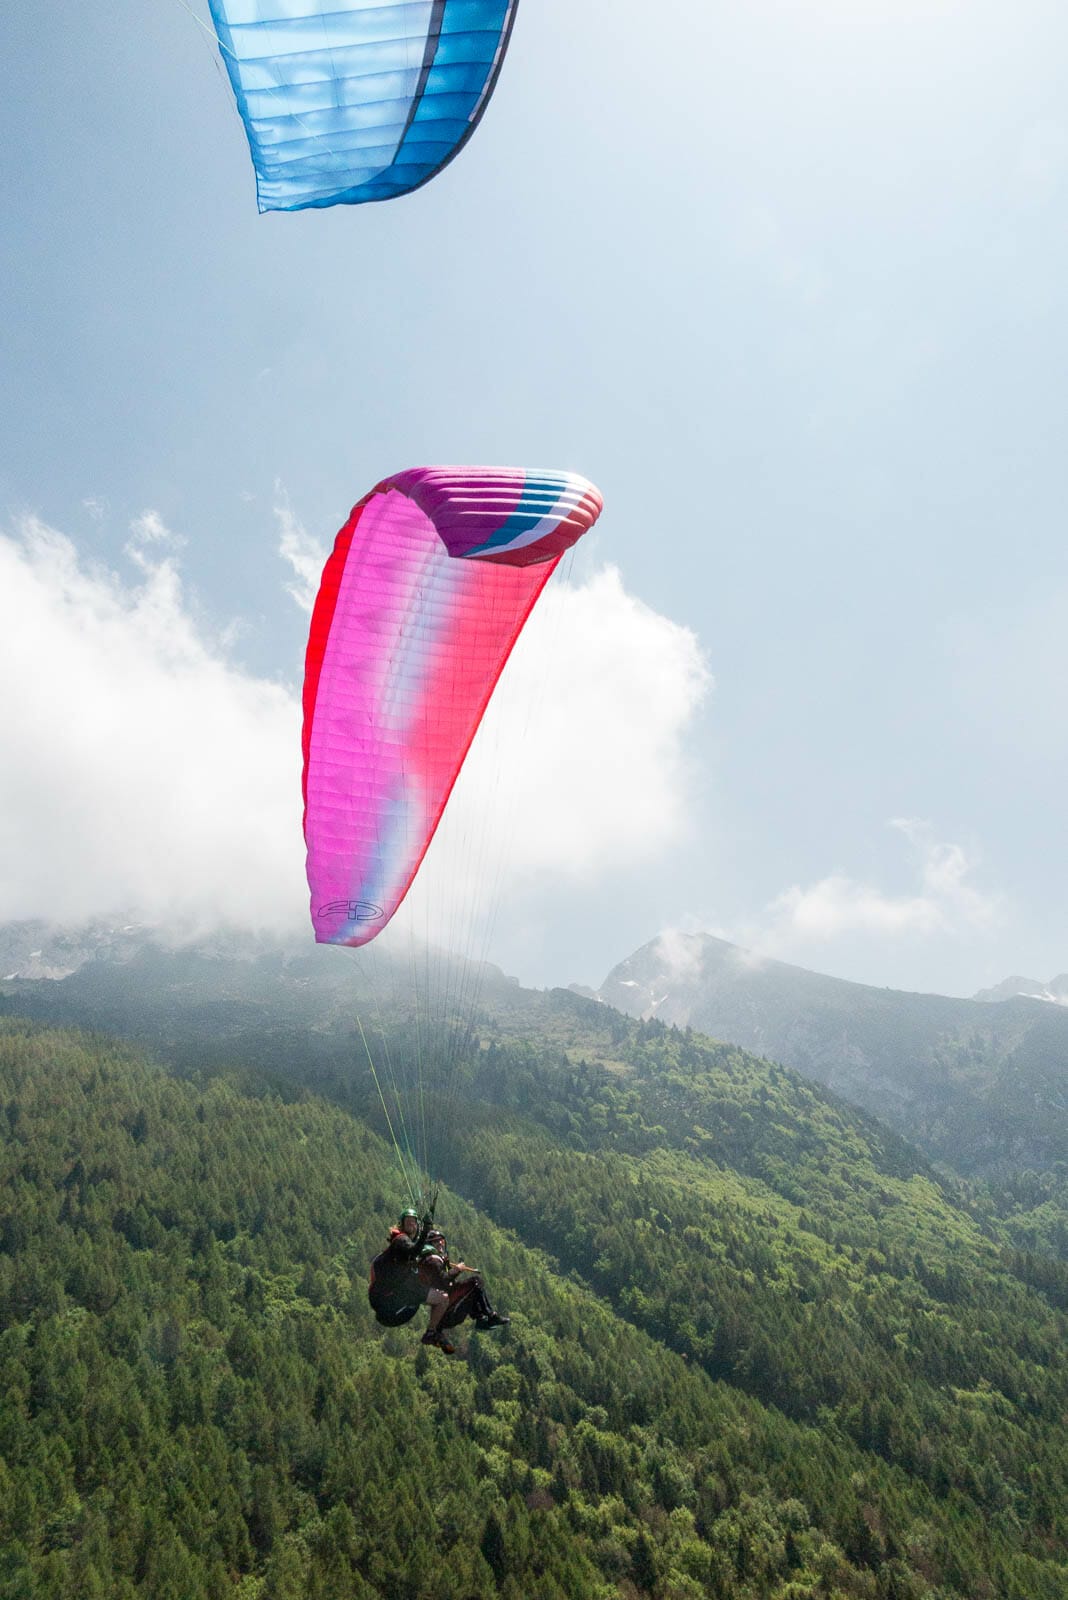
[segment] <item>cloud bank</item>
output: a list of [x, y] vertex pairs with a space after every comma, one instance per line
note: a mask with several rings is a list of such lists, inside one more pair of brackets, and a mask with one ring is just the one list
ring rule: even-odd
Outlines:
[[[174, 541], [156, 514], [146, 511], [131, 530], [127, 576], [88, 564], [68, 538], [30, 518], [0, 537], [0, 672], [7, 687], [0, 783], [0, 920], [37, 917], [66, 922], [125, 910], [174, 928], [203, 927], [217, 921], [304, 935], [307, 902], [301, 833], [299, 692], [292, 686], [254, 676], [232, 657], [233, 634], [214, 637], [199, 622], [178, 568]], [[685, 754], [687, 730], [710, 682], [695, 636], [628, 596], [618, 572], [608, 568], [581, 585], [552, 584], [513, 657], [426, 865], [414, 913], [472, 894], [484, 906], [487, 871], [497, 892], [558, 884], [562, 895], [655, 856], [686, 835], [691, 789]], [[305, 609], [321, 553], [289, 512], [281, 521], [281, 555], [297, 576], [289, 591]]]
[[0, 536], [0, 678], [9, 687], [3, 717], [4, 760], [0, 772], [0, 919], [43, 917], [62, 922], [126, 909], [175, 925], [229, 918], [251, 927], [284, 926], [301, 903], [301, 870], [297, 700], [290, 689], [245, 673], [192, 619], [177, 567], [166, 551], [172, 542], [154, 512], [136, 522], [128, 550], [137, 571], [131, 581], [83, 563], [71, 541], [31, 518], [13, 536]]
[[840, 938], [872, 937], [887, 938], [973, 933], [990, 927], [998, 916], [998, 898], [981, 892], [970, 880], [976, 865], [961, 845], [937, 840], [929, 822], [900, 817], [889, 824], [907, 839], [916, 864], [918, 883], [913, 893], [890, 895], [875, 886], [835, 872], [807, 886], [794, 885], [781, 894], [768, 906], [761, 929], [753, 941], [770, 954], [828, 943]]
[[890, 983], [899, 988], [929, 988], [931, 952], [952, 950], [969, 964], [990, 948], [991, 935], [1003, 935], [1012, 908], [1004, 896], [984, 890], [976, 883], [980, 865], [973, 850], [939, 838], [929, 821], [898, 817], [887, 822], [906, 844], [914, 881], [905, 892], [892, 893], [877, 884], [836, 871], [809, 883], [791, 885], [753, 915], [724, 924], [691, 914], [661, 931], [655, 945], [666, 988], [684, 986], [699, 978], [703, 960], [703, 936], [711, 934], [735, 946], [739, 961], [756, 968], [773, 958], [864, 983]]
[[425, 917], [427, 901], [445, 905], [461, 897], [483, 906], [489, 882], [508, 895], [553, 883], [561, 893], [578, 892], [606, 875], [620, 876], [678, 846], [687, 838], [693, 813], [694, 782], [687, 757], [687, 732], [711, 682], [696, 636], [628, 595], [617, 569], [608, 566], [581, 583], [554, 582], [546, 589], [510, 660], [464, 767], [414, 893], [413, 913]]

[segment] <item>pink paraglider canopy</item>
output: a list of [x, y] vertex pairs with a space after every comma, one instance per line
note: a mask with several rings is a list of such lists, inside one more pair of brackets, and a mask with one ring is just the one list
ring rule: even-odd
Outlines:
[[578, 474], [482, 468], [420, 467], [382, 481], [352, 510], [324, 570], [310, 628], [304, 690], [304, 774], [305, 832], [312, 921], [317, 941], [361, 946], [375, 937], [395, 913], [418, 871], [496, 683], [527, 618], [564, 551], [594, 524], [603, 506], [598, 491]]

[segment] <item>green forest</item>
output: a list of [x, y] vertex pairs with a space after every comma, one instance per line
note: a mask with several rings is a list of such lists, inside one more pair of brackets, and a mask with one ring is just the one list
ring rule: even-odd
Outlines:
[[[501, 1333], [465, 1335], [453, 1359], [418, 1343], [424, 1322], [383, 1331], [366, 1305], [367, 1267], [405, 1199], [365, 1065], [340, 1027], [314, 1039], [263, 1020], [156, 1028], [157, 1047], [0, 1017], [0, 1600], [240, 1597], [244, 1600], [482, 1600], [870, 1597], [874, 1600], [1063, 1600], [1068, 1594], [1068, 1286], [1054, 1186], [1035, 1173], [997, 1195], [938, 1171], [900, 1138], [792, 1072], [689, 1032], [627, 1020], [577, 1001], [542, 1015], [538, 1030], [489, 1010], [451, 1072], [460, 1113], [444, 1128], [439, 1216], [457, 1253], [478, 1264], [512, 1325]], [[389, 1041], [395, 1055], [415, 1046], [399, 1021]]]

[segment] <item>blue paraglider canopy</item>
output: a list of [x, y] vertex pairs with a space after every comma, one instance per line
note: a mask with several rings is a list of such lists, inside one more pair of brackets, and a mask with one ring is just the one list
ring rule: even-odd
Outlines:
[[220, 46], [246, 130], [256, 174], [259, 210], [291, 210], [388, 199], [410, 192], [430, 180], [458, 153], [477, 125], [494, 86], [504, 56], [518, 0], [402, 0], [394, 5], [352, 0], [209, 0]]

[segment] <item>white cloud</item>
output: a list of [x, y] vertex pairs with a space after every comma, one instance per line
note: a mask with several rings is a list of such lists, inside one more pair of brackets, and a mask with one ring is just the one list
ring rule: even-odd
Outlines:
[[124, 553], [147, 574], [152, 575], [161, 587], [163, 583], [165, 569], [172, 579], [176, 579], [176, 573], [163, 558], [163, 551], [177, 552], [184, 546], [185, 540], [167, 528], [158, 512], [148, 509], [130, 523], [130, 537], [124, 547]]
[[890, 824], [906, 837], [917, 859], [919, 883], [912, 893], [895, 895], [836, 872], [808, 886], [795, 885], [778, 896], [767, 909], [761, 931], [752, 933], [753, 940], [769, 951], [811, 943], [824, 943], [844, 936], [867, 935], [894, 937], [971, 932], [990, 926], [997, 914], [998, 900], [979, 891], [968, 880], [975, 867], [962, 846], [935, 839], [930, 824], [916, 819], [893, 819]]
[[[293, 690], [244, 671], [193, 615], [162, 524], [138, 522], [132, 579], [86, 564], [71, 541], [31, 518], [0, 539], [0, 676], [8, 688], [0, 782], [0, 921], [38, 915], [61, 921], [128, 909], [166, 926], [223, 921], [304, 932], [307, 903], [300, 815], [300, 707]], [[649, 861], [686, 836], [691, 814], [686, 732], [710, 682], [695, 636], [627, 595], [618, 572], [609, 568], [581, 584], [551, 583], [514, 654], [417, 885], [428, 930], [447, 937], [462, 900], [485, 912], [499, 893], [583, 893], [608, 876], [618, 889], [631, 865]]]
[[838, 874], [833, 874], [807, 887], [793, 886], [778, 897], [770, 908], [773, 927], [820, 939], [832, 938], [846, 932], [858, 931], [888, 933], [913, 932], [927, 933], [946, 926], [942, 910], [935, 902], [921, 895], [898, 897], [887, 896], [875, 888]]
[[278, 925], [303, 905], [299, 783], [299, 710], [293, 692], [242, 672], [190, 619], [177, 570], [168, 559], [154, 565], [148, 548], [168, 542], [159, 520], [139, 519], [133, 549], [141, 573], [130, 585], [108, 571], [85, 567], [70, 541], [31, 518], [12, 537], [0, 536], [0, 679], [9, 687], [4, 712], [4, 759], [0, 767], [0, 919], [42, 916], [64, 921], [130, 907], [166, 923], [229, 918], [251, 926]]
[[153, 544], [168, 546], [172, 546], [181, 541], [167, 528], [158, 512], [150, 509], [137, 516], [131, 524], [131, 545], [135, 548]]
[[579, 584], [554, 579], [546, 589], [504, 673], [411, 898], [413, 919], [433, 919], [433, 905], [473, 905], [472, 921], [497, 898], [556, 884], [561, 893], [579, 893], [610, 873], [618, 885], [630, 869], [656, 859], [685, 838], [692, 818], [693, 781], [686, 750], [687, 731], [712, 682], [696, 636], [626, 593], [618, 570], [608, 566]]
[[998, 897], [982, 893], [967, 881], [977, 866], [961, 845], [936, 840], [930, 823], [919, 819], [895, 818], [890, 824], [906, 837], [920, 861], [923, 897], [942, 910], [945, 925], [985, 927], [996, 919], [999, 906]]
[[328, 552], [321, 542], [309, 534], [293, 513], [284, 490], [280, 484], [276, 484], [276, 502], [274, 510], [280, 529], [279, 556], [292, 568], [296, 581], [286, 585], [287, 591], [301, 609], [311, 615], [322, 572]]
[[702, 971], [702, 942], [700, 933], [679, 928], [669, 928], [661, 931], [655, 942], [663, 981], [673, 988], [685, 985], [699, 978]]

